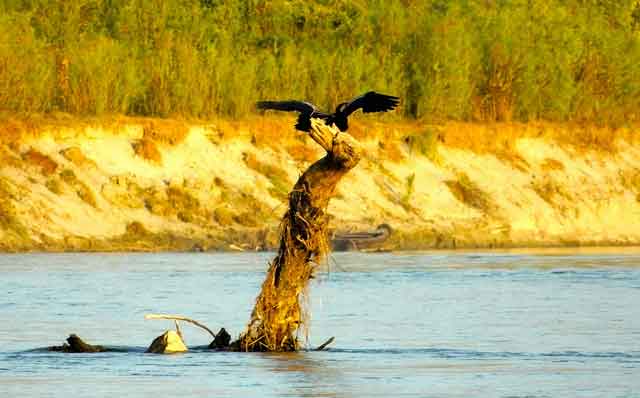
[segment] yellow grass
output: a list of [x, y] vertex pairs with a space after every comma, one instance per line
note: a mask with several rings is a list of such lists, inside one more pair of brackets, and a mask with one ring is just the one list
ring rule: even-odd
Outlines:
[[56, 172], [59, 164], [48, 156], [34, 149], [30, 149], [22, 155], [23, 160], [28, 164], [38, 167], [41, 171], [43, 175], [48, 176]]
[[144, 138], [131, 143], [135, 153], [142, 158], [147, 160], [157, 165], [162, 165], [162, 156], [155, 142], [147, 138]]
[[[573, 123], [555, 123], [539, 121], [527, 123], [502, 122], [482, 123], [448, 122], [433, 124], [393, 117], [382, 118], [358, 113], [351, 117], [349, 133], [361, 141], [376, 140], [383, 143], [379, 154], [392, 160], [401, 160], [400, 144], [404, 144], [409, 153], [421, 153], [429, 158], [433, 157], [435, 148], [440, 145], [472, 151], [476, 153], [491, 153], [513, 162], [520, 167], [529, 167], [518, 159], [515, 147], [519, 138], [543, 138], [580, 152], [592, 150], [615, 153], [621, 141], [638, 142], [640, 126], [628, 126], [619, 128]], [[216, 143], [236, 139], [249, 140], [259, 147], [271, 147], [286, 148], [294, 159], [310, 161], [317, 158], [317, 152], [308, 149], [310, 145], [305, 145], [306, 134], [294, 129], [296, 115], [292, 113], [256, 115], [237, 120], [221, 118], [210, 120], [184, 120], [129, 117], [116, 115], [97, 118], [79, 118], [61, 113], [44, 115], [14, 115], [0, 114], [0, 142], [14, 143], [25, 135], [36, 136], [46, 131], [50, 133], [63, 129], [82, 130], [87, 127], [99, 127], [117, 134], [124, 125], [139, 125], [143, 130], [143, 139], [159, 144], [177, 145], [186, 138], [190, 125], [201, 125], [213, 129]], [[150, 160], [157, 159], [157, 155], [148, 154]]]

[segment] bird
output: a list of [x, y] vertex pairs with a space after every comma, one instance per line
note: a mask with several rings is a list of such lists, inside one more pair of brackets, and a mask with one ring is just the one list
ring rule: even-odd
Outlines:
[[348, 116], [360, 108], [364, 113], [385, 112], [393, 109], [399, 104], [399, 98], [395, 96], [381, 94], [374, 91], [369, 91], [347, 102], [340, 103], [337, 107], [334, 113], [331, 114], [320, 111], [315, 105], [309, 102], [296, 100], [274, 101], [258, 101], [255, 106], [260, 110], [269, 110], [294, 111], [300, 113], [296, 123], [295, 128], [300, 131], [309, 132], [311, 128], [310, 118], [319, 118], [324, 120], [327, 125], [335, 125], [340, 131], [344, 132], [348, 130]]

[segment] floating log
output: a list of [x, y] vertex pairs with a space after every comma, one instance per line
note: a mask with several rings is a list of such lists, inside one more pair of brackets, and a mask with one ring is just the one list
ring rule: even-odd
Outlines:
[[255, 304], [248, 326], [237, 341], [232, 344], [233, 348], [242, 351], [296, 351], [299, 347], [297, 333], [304, 324], [306, 317], [301, 302], [309, 281], [318, 264], [322, 262], [329, 250], [329, 245], [327, 229], [329, 218], [326, 211], [330, 199], [334, 196], [337, 184], [346, 173], [358, 164], [361, 156], [361, 150], [357, 141], [351, 136], [325, 124], [320, 119], [312, 119], [310, 137], [327, 151], [327, 155], [310, 166], [297, 181], [289, 196], [289, 208], [283, 218], [281, 225], [279, 250], [274, 260], [270, 263], [267, 275]]

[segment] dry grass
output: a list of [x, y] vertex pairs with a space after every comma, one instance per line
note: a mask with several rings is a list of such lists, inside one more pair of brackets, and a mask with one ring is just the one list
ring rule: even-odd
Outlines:
[[132, 143], [132, 147], [136, 155], [157, 165], [160, 166], [162, 165], [162, 155], [157, 147], [155, 142], [147, 138], [143, 138]]
[[487, 214], [492, 213], [496, 207], [489, 194], [481, 189], [464, 173], [459, 172], [456, 180], [449, 180], [444, 182], [447, 186], [455, 198], [466, 205]]
[[213, 181], [220, 189], [220, 195], [219, 202], [212, 215], [213, 219], [220, 225], [225, 226], [236, 224], [248, 227], [257, 227], [271, 222], [277, 220], [277, 214], [251, 193], [247, 191], [235, 188], [226, 184], [221, 179], [217, 178]]
[[561, 171], [565, 170], [565, 167], [563, 163], [557, 160], [549, 158], [545, 158], [541, 166], [542, 170], [545, 171]]
[[622, 170], [619, 172], [620, 184], [625, 188], [636, 194], [636, 201], [640, 203], [640, 170], [635, 170]]
[[306, 136], [307, 133], [296, 131], [294, 127], [295, 121], [297, 115], [292, 113], [288, 115], [271, 115], [264, 117], [249, 118], [239, 123], [235, 126], [236, 130], [251, 132], [251, 141], [259, 148], [265, 147], [276, 148], [281, 148], [288, 143]]
[[194, 125], [205, 124], [195, 120], [191, 123], [185, 120], [142, 117], [132, 117], [120, 115], [108, 115], [97, 117], [84, 117], [58, 112], [43, 114], [10, 114], [0, 112], [0, 142], [9, 143], [15, 142], [25, 137], [37, 137], [44, 133], [51, 134], [54, 138], [58, 136], [59, 132], [71, 130], [75, 131], [80, 135], [88, 128], [99, 128], [117, 135], [120, 130], [127, 126], [140, 126], [143, 131], [143, 138], [167, 145], [178, 145], [188, 136], [190, 123]]
[[404, 136], [402, 140], [406, 145], [410, 155], [418, 154], [424, 156], [431, 161], [435, 163], [439, 163], [438, 149], [438, 145], [441, 140], [440, 131], [435, 128], [428, 128], [420, 132], [413, 132]]
[[45, 182], [45, 186], [48, 190], [57, 195], [61, 195], [63, 192], [63, 187], [60, 179], [56, 176], [55, 176], [51, 178], [50, 178]]
[[545, 175], [534, 179], [531, 183], [531, 188], [546, 202], [550, 205], [555, 207], [557, 204], [557, 198], [571, 199], [570, 195], [561, 183], [558, 182], [548, 175]]
[[378, 154], [379, 158], [388, 160], [392, 162], [401, 162], [405, 157], [403, 152], [399, 145], [397, 140], [390, 140], [386, 141], [380, 141], [378, 144]]
[[51, 175], [55, 173], [58, 167], [58, 163], [56, 162], [47, 155], [40, 152], [32, 148], [25, 152], [22, 156], [23, 161], [30, 165], [34, 166], [40, 169], [42, 174], [46, 176]]
[[415, 189], [414, 185], [415, 181], [415, 173], [413, 173], [406, 178], [406, 190], [401, 200], [401, 204], [406, 211], [412, 211], [415, 209], [411, 206], [410, 201]]
[[309, 142], [305, 142], [305, 136], [299, 136], [285, 144], [285, 149], [289, 154], [297, 163], [301, 163], [305, 162], [309, 163], [314, 161], [322, 157], [325, 153], [316, 147], [309, 144]]
[[60, 154], [75, 165], [79, 167], [96, 167], [96, 163], [92, 160], [86, 157], [82, 151], [79, 147], [70, 147], [60, 151]]
[[74, 170], [66, 169], [60, 173], [61, 180], [68, 184], [75, 192], [79, 198], [92, 207], [97, 208], [97, 203], [96, 198], [94, 193], [84, 182], [79, 179], [73, 171]]
[[144, 194], [145, 190], [132, 178], [128, 175], [114, 175], [109, 178], [109, 182], [102, 184], [100, 193], [104, 199], [114, 206], [133, 209], [139, 209], [145, 207]]
[[170, 209], [174, 209], [179, 220], [190, 223], [195, 221], [198, 218], [202, 217], [202, 208], [199, 200], [184, 189], [172, 186], [168, 188], [166, 192], [167, 196], [167, 204]]
[[4, 167], [8, 166], [16, 168], [22, 168], [24, 165], [23, 161], [20, 156], [17, 155], [9, 146], [4, 144], [0, 144], [0, 166]]
[[180, 219], [188, 219], [192, 221], [196, 213], [200, 211], [200, 202], [190, 194], [182, 189], [177, 187], [170, 187], [167, 189], [156, 187], [149, 187], [141, 191], [140, 195], [143, 199], [145, 208], [152, 214], [164, 217], [177, 217]]
[[453, 122], [444, 123], [441, 135], [443, 143], [448, 146], [472, 151], [476, 153], [515, 153], [515, 144], [519, 138], [542, 138], [573, 149], [579, 152], [596, 151], [615, 153], [618, 149], [619, 141], [638, 142], [638, 136], [632, 128], [620, 128], [602, 127], [591, 125], [549, 123], [545, 122], [517, 123], [497, 123], [477, 124]]
[[235, 221], [234, 219], [235, 215], [231, 209], [224, 205], [213, 210], [213, 220], [221, 226], [228, 226], [232, 225]]
[[272, 185], [269, 191], [272, 196], [283, 201], [287, 198], [290, 187], [292, 183], [289, 179], [289, 177], [285, 170], [278, 166], [260, 161], [255, 154], [250, 152], [244, 154], [244, 161], [247, 167], [263, 175], [269, 179]]
[[[529, 123], [501, 122], [482, 123], [446, 122], [437, 125], [395, 117], [386, 118], [382, 121], [355, 116], [350, 122], [350, 133], [361, 141], [406, 142], [411, 153], [421, 152], [430, 158], [436, 144], [482, 153], [500, 154], [502, 160], [517, 159], [515, 147], [519, 138], [543, 138], [580, 152], [589, 151], [599, 151], [614, 153], [618, 150], [620, 141], [637, 142], [639, 138], [638, 126], [616, 128], [574, 123], [555, 123], [538, 121]], [[58, 130], [71, 129], [82, 131], [88, 127], [99, 127], [116, 134], [124, 126], [138, 125], [143, 127], [143, 138], [159, 144], [176, 145], [185, 139], [189, 131], [189, 125], [211, 125], [211, 121], [185, 121], [181, 120], [118, 116], [108, 116], [89, 118], [77, 117], [62, 113], [22, 115], [0, 113], [0, 142], [14, 143], [25, 135], [36, 136], [46, 131], [54, 134]], [[278, 149], [292, 147], [289, 151], [294, 158], [310, 161], [315, 159], [313, 151], [300, 152], [300, 139], [306, 135], [294, 129], [295, 115], [269, 113], [236, 120], [221, 118], [213, 120], [216, 131], [215, 144], [232, 139], [249, 139], [257, 146]], [[391, 157], [398, 155], [392, 147]]]
[[172, 119], [148, 119], [143, 127], [143, 139], [157, 142], [173, 146], [183, 142], [189, 132], [189, 126], [184, 121]]
[[11, 233], [22, 239], [28, 239], [28, 232], [27, 230], [20, 220], [13, 201], [17, 199], [11, 184], [7, 179], [0, 177], [0, 230]]

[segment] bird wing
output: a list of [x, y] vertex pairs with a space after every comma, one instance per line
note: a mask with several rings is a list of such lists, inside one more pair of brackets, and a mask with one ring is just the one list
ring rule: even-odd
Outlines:
[[398, 105], [399, 101], [398, 97], [377, 93], [373, 91], [370, 91], [351, 100], [347, 105], [344, 111], [345, 115], [349, 115], [362, 107], [363, 113], [380, 112], [385, 112], [393, 109]]
[[290, 100], [286, 101], [260, 101], [255, 104], [258, 109], [265, 110], [270, 109], [274, 110], [289, 111], [295, 111], [300, 112], [304, 114], [311, 114], [315, 112], [316, 108], [313, 104], [303, 101]]

